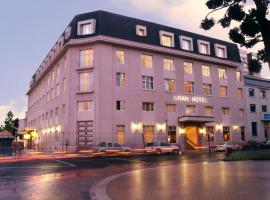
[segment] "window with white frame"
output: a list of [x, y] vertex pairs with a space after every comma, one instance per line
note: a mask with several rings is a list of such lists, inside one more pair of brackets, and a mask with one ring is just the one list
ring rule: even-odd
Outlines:
[[116, 50], [116, 63], [119, 64], [124, 64], [125, 62], [125, 54], [124, 50]]
[[86, 67], [90, 67], [93, 66], [93, 49], [88, 49], [84, 50], [81, 50], [80, 53], [80, 68]]
[[213, 116], [213, 107], [211, 106], [205, 106], [204, 109], [204, 114], [207, 116]]
[[116, 103], [116, 110], [121, 111], [125, 110], [125, 101], [123, 100], [117, 100]]
[[189, 51], [193, 51], [193, 39], [189, 37], [184, 36], [180, 36], [180, 45], [182, 49]]
[[144, 54], [141, 54], [141, 66], [145, 68], [152, 68], [153, 66], [153, 56]]
[[150, 102], [144, 102], [143, 101], [142, 106], [143, 111], [154, 111], [154, 103]]
[[198, 40], [198, 48], [200, 53], [203, 54], [210, 55], [210, 43], [206, 41]]
[[210, 67], [205, 65], [202, 65], [202, 75], [205, 77], [210, 77]]
[[116, 86], [119, 87], [125, 87], [125, 73], [117, 72], [116, 75]]
[[141, 37], [146, 37], [147, 35], [147, 30], [146, 26], [138, 25], [136, 25], [136, 35], [140, 36]]
[[174, 60], [173, 59], [165, 58], [163, 60], [163, 64], [164, 70], [171, 71], [175, 71]]
[[184, 84], [184, 92], [187, 94], [194, 94], [194, 82], [190, 81], [185, 81]]
[[226, 46], [217, 44], [215, 44], [215, 53], [217, 57], [223, 58], [227, 58], [227, 50]]
[[94, 34], [95, 32], [96, 25], [96, 21], [95, 19], [91, 19], [89, 20], [79, 21], [77, 25], [78, 26], [77, 33], [79, 35], [87, 35]]
[[228, 87], [226, 86], [221, 86], [220, 85], [219, 90], [220, 97], [227, 97], [228, 95]]
[[163, 31], [160, 31], [160, 44], [164, 46], [170, 47], [174, 47], [174, 33], [167, 32]]
[[187, 105], [186, 108], [186, 114], [196, 114], [196, 106], [194, 105]]
[[93, 109], [93, 101], [88, 100], [84, 100], [82, 101], [78, 101], [77, 106], [77, 110], [80, 111], [92, 111]]
[[193, 63], [188, 62], [184, 62], [184, 70], [185, 74], [193, 74]]
[[83, 73], [80, 73], [80, 91], [88, 91], [93, 89], [93, 72], [87, 72]]
[[212, 84], [204, 83], [203, 86], [204, 91], [204, 95], [208, 96], [212, 96]]
[[227, 79], [226, 70], [225, 68], [219, 68], [218, 70], [219, 78], [222, 79]]
[[165, 91], [170, 92], [174, 92], [175, 88], [175, 80], [171, 79], [165, 79], [164, 82]]
[[151, 76], [142, 76], [142, 88], [146, 90], [153, 90], [154, 89], [153, 86], [154, 86], [153, 77]]

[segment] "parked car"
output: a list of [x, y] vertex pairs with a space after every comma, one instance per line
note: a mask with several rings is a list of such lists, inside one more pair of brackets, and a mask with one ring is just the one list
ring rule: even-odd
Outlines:
[[90, 149], [95, 151], [98, 152], [114, 151], [129, 152], [131, 151], [131, 148], [126, 146], [121, 145], [117, 143], [109, 142], [103, 142], [98, 145], [94, 147], [90, 148]]
[[249, 140], [243, 149], [246, 150], [256, 150], [269, 149], [270, 147], [270, 145], [266, 143], [261, 143], [257, 141], [253, 140], [250, 140], [250, 142]]
[[238, 144], [228, 141], [223, 144], [217, 145], [215, 147], [215, 151], [224, 151], [228, 148], [232, 149], [233, 150], [242, 150], [242, 146]]
[[175, 145], [173, 145], [165, 141], [156, 141], [148, 143], [145, 146], [145, 151], [147, 152], [151, 152], [153, 151], [159, 153], [159, 154], [164, 153], [172, 153], [176, 155], [181, 155], [181, 152], [179, 147]]

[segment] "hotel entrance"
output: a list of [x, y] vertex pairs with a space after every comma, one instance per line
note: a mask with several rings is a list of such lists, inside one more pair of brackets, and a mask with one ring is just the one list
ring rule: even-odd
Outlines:
[[185, 135], [185, 140], [187, 147], [193, 149], [197, 149], [201, 147], [200, 137], [199, 132], [199, 127], [194, 125], [188, 125], [184, 127]]

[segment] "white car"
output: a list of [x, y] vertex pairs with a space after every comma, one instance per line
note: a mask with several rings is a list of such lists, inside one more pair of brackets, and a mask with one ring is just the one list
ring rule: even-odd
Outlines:
[[148, 152], [156, 152], [160, 154], [163, 153], [172, 153], [176, 155], [181, 155], [181, 152], [178, 146], [170, 144], [170, 143], [163, 141], [153, 141], [155, 142], [147, 143], [145, 146], [145, 151]]
[[113, 151], [130, 152], [131, 150], [131, 148], [126, 146], [123, 146], [117, 143], [109, 142], [103, 142], [98, 145], [90, 149], [97, 151], [95, 152], [108, 152]]
[[239, 144], [235, 144], [229, 141], [225, 142], [224, 144], [218, 145], [215, 146], [215, 151], [226, 151], [227, 148], [231, 148], [233, 150], [241, 150], [242, 148]]

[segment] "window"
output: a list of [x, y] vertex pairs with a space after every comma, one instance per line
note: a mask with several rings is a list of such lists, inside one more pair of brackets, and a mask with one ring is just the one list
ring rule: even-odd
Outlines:
[[80, 73], [80, 91], [88, 91], [92, 89], [93, 89], [93, 75], [92, 71], [91, 73], [85, 72], [87, 73]]
[[228, 87], [226, 86], [220, 86], [219, 89], [220, 97], [227, 97], [228, 93]]
[[222, 107], [222, 115], [229, 115], [229, 108], [227, 107]]
[[257, 136], [258, 135], [257, 132], [257, 122], [251, 122], [252, 132], [252, 136]]
[[250, 112], [256, 112], [256, 105], [254, 104], [250, 104]]
[[51, 100], [53, 100], [55, 96], [55, 89], [53, 87], [51, 90]]
[[206, 77], [210, 77], [210, 67], [205, 65], [202, 65], [202, 76]]
[[224, 141], [229, 141], [230, 139], [230, 127], [228, 126], [224, 126], [223, 129], [223, 137]]
[[209, 116], [213, 116], [213, 107], [211, 106], [205, 106], [204, 109], [204, 115]]
[[95, 29], [96, 23], [95, 19], [90, 19], [92, 20], [87, 20], [78, 22], [78, 26], [77, 33], [79, 35], [87, 35], [95, 33]]
[[[85, 101], [78, 101], [77, 105], [78, 111], [92, 111], [93, 109], [93, 101], [87, 100], [83, 100]], [[63, 108], [64, 110], [64, 106], [63, 104]]]
[[125, 54], [126, 53], [122, 50], [117, 50], [116, 53], [116, 63], [119, 64], [124, 64], [125, 60], [124, 56]]
[[194, 82], [189, 81], [185, 81], [184, 86], [184, 92], [187, 94], [194, 94]]
[[241, 73], [242, 72], [238, 71], [236, 73], [236, 79], [237, 81], [241, 81]]
[[176, 104], [166, 104], [166, 112], [176, 112]]
[[185, 74], [192, 74], [193, 72], [193, 64], [188, 62], [184, 62], [184, 70]]
[[165, 79], [164, 81], [165, 91], [170, 92], [174, 92], [175, 88], [175, 81], [172, 79]]
[[152, 62], [153, 58], [152, 56], [143, 54], [141, 56], [141, 66], [145, 68], [152, 68], [153, 66]]
[[193, 42], [192, 38], [183, 36], [180, 36], [180, 44], [182, 49], [189, 51], [193, 51]]
[[144, 102], [142, 103], [143, 109], [143, 111], [154, 111], [154, 103], [148, 102]]
[[243, 89], [242, 88], [238, 88], [237, 91], [237, 97], [240, 99], [244, 98], [243, 97]]
[[141, 37], [146, 37], [147, 35], [147, 28], [145, 27], [146, 26], [136, 25], [136, 35], [140, 36]]
[[226, 46], [217, 44], [215, 44], [215, 53], [217, 57], [223, 58], [227, 58], [227, 53]]
[[56, 86], [56, 96], [59, 96], [60, 94], [60, 87], [58, 83]]
[[262, 105], [262, 112], [267, 112], [267, 105]]
[[160, 41], [161, 45], [169, 47], [174, 47], [174, 34], [172, 33], [167, 32], [163, 31], [160, 31]]
[[123, 145], [125, 144], [125, 125], [117, 125], [116, 128], [117, 142], [118, 144]]
[[121, 100], [117, 100], [119, 101], [116, 101], [116, 110], [120, 110], [118, 111], [122, 110], [125, 110], [125, 101]]
[[194, 105], [187, 105], [186, 108], [186, 114], [196, 114], [196, 106]]
[[265, 90], [261, 90], [260, 92], [261, 98], [264, 98], [262, 99], [266, 98], [266, 91]]
[[67, 81], [65, 77], [63, 80], [63, 91], [65, 92], [67, 89]]
[[212, 96], [212, 84], [208, 84], [204, 83], [203, 86], [204, 91], [204, 95], [208, 96]]
[[142, 76], [142, 88], [148, 90], [153, 90], [154, 83], [153, 82], [153, 77], [151, 76]]
[[93, 66], [93, 51], [92, 49], [88, 49], [86, 50], [81, 50], [80, 53], [80, 68], [86, 67], [90, 67]]
[[154, 141], [154, 126], [150, 125], [143, 125], [143, 134], [144, 142], [145, 144], [150, 143]]
[[209, 55], [210, 53], [210, 43], [205, 41], [199, 40], [198, 41], [199, 51], [202, 55], [203, 54]]
[[227, 79], [226, 70], [224, 68], [219, 68], [218, 70], [220, 80], [221, 79]]
[[164, 58], [163, 60], [163, 64], [164, 70], [171, 71], [175, 71], [174, 60], [172, 59]]
[[254, 97], [255, 95], [255, 89], [253, 88], [249, 88], [249, 95], [250, 97]]
[[123, 73], [117, 72], [116, 75], [116, 86], [119, 87], [125, 87], [125, 73]]
[[168, 131], [168, 142], [171, 143], [176, 143], [177, 142], [176, 139], [176, 126], [169, 126], [167, 127]]
[[240, 117], [244, 117], [244, 109], [239, 109]]
[[241, 141], [245, 141], [245, 127], [243, 126], [241, 126], [240, 129]]
[[206, 135], [205, 140], [207, 143], [209, 139], [210, 141], [213, 142], [214, 142], [214, 126], [206, 126]]

